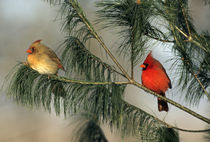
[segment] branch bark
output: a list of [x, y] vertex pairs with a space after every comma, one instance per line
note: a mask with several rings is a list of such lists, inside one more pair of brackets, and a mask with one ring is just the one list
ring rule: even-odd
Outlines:
[[53, 75], [49, 77], [52, 79], [57, 80], [68, 83], [74, 83], [88, 85], [105, 85], [116, 84], [121, 85], [126, 84], [130, 84], [130, 82], [95, 82], [89, 81], [75, 80], [59, 76]]
[[131, 83], [138, 87], [142, 89], [147, 92], [148, 92], [153, 95], [157, 97], [162, 99], [162, 100], [166, 101], [171, 104], [184, 111], [201, 120], [209, 124], [210, 124], [210, 119], [207, 118], [187, 108], [178, 103], [177, 103], [172, 100], [162, 96], [148, 89], [142, 85], [135, 81], [133, 82], [135, 83]]

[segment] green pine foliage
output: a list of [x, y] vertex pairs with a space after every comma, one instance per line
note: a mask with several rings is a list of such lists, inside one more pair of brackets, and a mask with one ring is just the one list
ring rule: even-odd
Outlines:
[[[210, 40], [208, 33], [198, 34], [195, 29], [192, 23], [192, 20], [189, 13], [188, 2], [187, 0], [176, 0], [178, 1], [173, 1], [162, 3], [162, 9], [159, 8], [158, 10], [168, 23], [168, 29], [171, 29], [171, 36], [173, 36], [175, 43], [172, 49], [175, 55], [174, 62], [172, 68], [178, 76], [176, 76], [178, 79], [178, 84], [183, 91], [182, 95], [185, 95], [185, 100], [189, 102], [189, 104], [195, 104], [195, 105], [199, 103], [201, 98], [205, 95], [204, 89], [206, 90], [210, 83], [209, 77], [210, 71], [210, 65], [209, 67], [210, 59], [209, 61], [210, 53], [210, 48], [209, 44]], [[168, 14], [164, 14], [167, 12]]]
[[[79, 113], [84, 112], [92, 114], [97, 122], [105, 123], [109, 125], [111, 129], [116, 129], [120, 131], [122, 135], [135, 135], [140, 134], [144, 138], [149, 136], [151, 138], [146, 141], [155, 141], [157, 137], [161, 137], [159, 131], [156, 129], [163, 125], [150, 115], [146, 113], [142, 110], [136, 108], [130, 105], [122, 100], [122, 95], [126, 86], [113, 84], [107, 85], [90, 85], [74, 83], [67, 83], [60, 80], [53, 76], [41, 75], [27, 66], [21, 64], [15, 68], [17, 68], [16, 72], [11, 72], [13, 73], [8, 75], [13, 79], [10, 83], [8, 87], [9, 92], [8, 93], [17, 103], [22, 104], [28, 107], [42, 107], [46, 110], [50, 112], [51, 110], [51, 106], [53, 105], [56, 113], [58, 116], [61, 112], [59, 111], [63, 110], [65, 115], [70, 115]], [[85, 123], [80, 129], [84, 128], [83, 133], [78, 133], [78, 138], [80, 138], [79, 134], [83, 135], [89, 132], [93, 128], [90, 126], [96, 127], [97, 125], [92, 122], [94, 121], [89, 122]], [[65, 92], [60, 91], [61, 87], [65, 88]]]
[[76, 128], [75, 135], [79, 135], [79, 137], [73, 137], [72, 141], [85, 142], [108, 142], [108, 141], [105, 136], [102, 130], [98, 124], [97, 126], [97, 123], [95, 121], [91, 120], [80, 119], [80, 121], [79, 122], [83, 124], [77, 124], [80, 125]]
[[[25, 64], [18, 64], [8, 75], [7, 90], [7, 94], [18, 103], [32, 108], [37, 107], [41, 107], [50, 112], [53, 107], [57, 115], [64, 113], [67, 118], [76, 114], [78, 117], [79, 123], [73, 140], [81, 142], [85, 141], [90, 142], [94, 141], [103, 142], [108, 142], [101, 128], [101, 124], [107, 124], [111, 130], [116, 130], [123, 136], [135, 136], [138, 140], [148, 142], [179, 142], [179, 137], [178, 132], [172, 128], [168, 128], [169, 125], [139, 108], [135, 107], [123, 100], [123, 95], [127, 84], [136, 85], [135, 82], [120, 82], [122, 78], [131, 81], [128, 75], [124, 73], [122, 68], [110, 65], [92, 53], [87, 46], [87, 41], [94, 40], [98, 41], [115, 63], [117, 63], [110, 53], [102, 39], [97, 33], [94, 27], [87, 18], [82, 8], [77, 0], [46, 0], [52, 4], [61, 4], [60, 14], [63, 21], [62, 29], [67, 35], [63, 43], [59, 48], [59, 54], [62, 62], [66, 70], [65, 77], [53, 75], [41, 75]], [[178, 0], [174, 1], [164, 0], [141, 0], [140, 4], [136, 4], [136, 0], [103, 0], [97, 2], [96, 6], [100, 9], [96, 12], [98, 16], [97, 23], [103, 26], [103, 29], [112, 29], [119, 28], [119, 38], [121, 42], [117, 48], [120, 54], [119, 55], [129, 55], [128, 63], [131, 64], [131, 75], [134, 66], [143, 61], [146, 51], [153, 47], [150, 41], [157, 41], [162, 43], [172, 43], [172, 50], [175, 56], [171, 61], [173, 62], [171, 69], [176, 71], [178, 88], [179, 87], [186, 91], [185, 98], [190, 104], [198, 104], [201, 98], [208, 94], [208, 89], [210, 82], [210, 52], [210, 38], [208, 33], [197, 34], [190, 17], [187, 0]], [[159, 19], [163, 20], [164, 30], [154, 23]]]
[[80, 79], [84, 79], [96, 81], [112, 81], [116, 77], [116, 73], [120, 73], [114, 69], [114, 67], [104, 62], [99, 58], [91, 53], [83, 43], [77, 38], [72, 36], [68, 36], [64, 43], [60, 48], [59, 52], [61, 53], [61, 58], [63, 65], [68, 68], [66, 68], [66, 76], [71, 77], [74, 73], [76, 77]]
[[41, 75], [27, 66], [22, 64], [20, 64], [15, 67], [17, 69], [9, 74], [8, 75], [8, 79], [12, 79], [9, 85], [7, 90], [8, 90], [7, 94], [12, 98], [19, 104], [22, 104], [30, 108], [37, 107], [42, 107], [50, 112], [51, 110], [51, 105], [53, 105], [55, 109], [56, 114], [60, 114], [61, 102], [61, 98], [63, 98], [66, 96], [66, 92], [64, 88], [65, 83], [60, 81], [56, 81], [52, 79], [47, 79], [51, 76], [43, 75]]
[[[159, 142], [179, 142], [178, 135], [178, 133], [172, 129], [171, 128], [167, 128], [163, 127], [158, 130], [161, 132], [162, 132], [162, 134], [159, 140]], [[167, 134], [167, 135], [164, 134], [168, 133]]]
[[[63, 22], [62, 29], [65, 31], [63, 32], [67, 32], [68, 35], [74, 36], [78, 38], [83, 42], [85, 43], [88, 39], [93, 38], [94, 38], [93, 34], [87, 26], [88, 23], [89, 25], [89, 21], [86, 18], [85, 14], [84, 13], [81, 9], [79, 2], [77, 0], [73, 0], [69, 1], [68, 0], [64, 0], [64, 1], [61, 5], [61, 9], [60, 11], [62, 20], [63, 18]], [[93, 29], [92, 26], [91, 28]]]
[[118, 48], [119, 48], [118, 52], [121, 53], [118, 55], [124, 54], [131, 57], [128, 59], [134, 61], [135, 64], [139, 63], [141, 58], [145, 56], [145, 50], [149, 48], [146, 44], [150, 41], [148, 37], [160, 38], [164, 36], [164, 35], [159, 29], [154, 26], [153, 25], [155, 17], [157, 14], [154, 8], [154, 3], [156, 3], [152, 0], [150, 0], [146, 1], [139, 5], [134, 2], [136, 1], [130, 0], [117, 0], [113, 1], [107, 0], [103, 0], [105, 1], [101, 1], [97, 2], [97, 7], [101, 8], [100, 9], [97, 13], [99, 18], [97, 21], [103, 24], [103, 28], [115, 29], [118, 28], [120, 29], [119, 32], [120, 37], [119, 37], [122, 41]]

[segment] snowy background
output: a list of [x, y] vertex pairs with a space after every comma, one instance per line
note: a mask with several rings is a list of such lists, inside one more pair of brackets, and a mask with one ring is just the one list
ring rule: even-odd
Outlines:
[[[61, 22], [56, 19], [58, 8], [55, 7], [41, 0], [0, 0], [0, 86], [2, 86], [5, 76], [18, 61], [26, 61], [26, 50], [32, 42], [39, 39], [43, 39], [43, 43], [55, 50], [63, 40], [65, 35], [60, 30]], [[67, 127], [69, 120], [65, 120], [61, 117], [56, 117], [53, 113], [50, 114], [41, 110], [31, 110], [17, 105], [5, 96], [5, 92], [1, 91], [0, 94], [0, 142], [64, 142], [68, 142], [71, 134], [71, 128]], [[158, 113], [157, 109], [156, 98], [151, 95], [145, 95], [145, 92], [135, 87], [130, 86], [126, 88], [125, 98], [128, 102], [140, 107], [146, 111], [162, 119], [169, 123], [185, 129], [204, 129], [207, 125], [203, 122], [170, 105], [170, 111], [167, 113]], [[196, 28], [200, 32], [206, 30], [210, 31], [210, 5], [204, 5], [201, 0], [191, 0], [190, 6]], [[202, 134], [180, 132], [181, 142], [205, 142]], [[198, 107], [190, 107], [195, 111], [207, 117], [210, 117], [209, 111], [210, 103], [206, 103], [208, 99], [204, 98]], [[80, 0], [88, 16], [92, 21], [94, 18], [94, 0]], [[108, 131], [104, 126], [105, 134], [110, 142], [121, 142], [119, 141], [128, 142], [133, 141], [132, 137], [123, 140]], [[154, 57], [161, 61], [163, 63], [167, 70], [169, 67], [165, 61], [166, 59], [162, 58], [166, 54], [167, 49], [158, 50], [156, 47]], [[105, 43], [112, 45], [114, 36], [113, 38], [111, 33], [100, 33], [104, 38]], [[185, 105], [183, 100], [182, 100], [173, 93], [175, 91], [169, 91], [166, 96]], [[139, 67], [135, 67], [135, 77], [140, 79], [141, 76]]]

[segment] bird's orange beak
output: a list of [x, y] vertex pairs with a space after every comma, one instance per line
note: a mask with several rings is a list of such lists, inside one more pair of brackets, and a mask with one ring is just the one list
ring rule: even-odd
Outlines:
[[29, 48], [26, 52], [30, 54], [32, 53], [32, 52]]
[[146, 68], [146, 65], [142, 64], [139, 66], [142, 68]]

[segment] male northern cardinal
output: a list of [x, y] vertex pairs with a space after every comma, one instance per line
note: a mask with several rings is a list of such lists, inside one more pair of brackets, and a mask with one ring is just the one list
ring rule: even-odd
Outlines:
[[[142, 84], [147, 88], [165, 97], [165, 92], [166, 92], [168, 88], [172, 88], [171, 82], [164, 68], [159, 61], [155, 59], [152, 57], [152, 53], [150, 52], [142, 65], [139, 66], [143, 68], [142, 75]], [[167, 102], [158, 98], [158, 110], [161, 111], [168, 111], [168, 106]]]
[[37, 71], [41, 74], [49, 74], [47, 75], [53, 74], [57, 74], [59, 68], [60, 69], [64, 70], [64, 67], [62, 65], [60, 60], [57, 56], [54, 51], [44, 45], [40, 43], [41, 41], [42, 40], [38, 40], [32, 43], [32, 44], [27, 51], [29, 54], [27, 58], [28, 63], [31, 68]]

